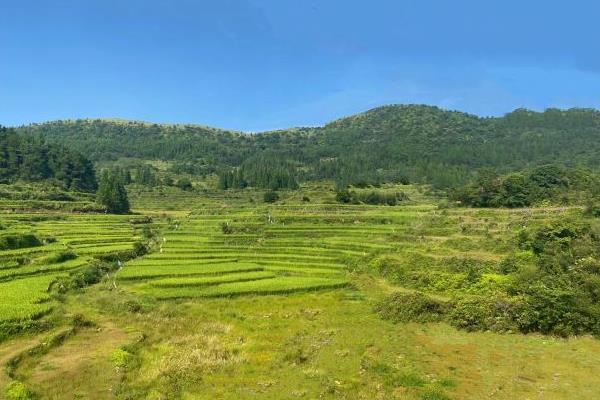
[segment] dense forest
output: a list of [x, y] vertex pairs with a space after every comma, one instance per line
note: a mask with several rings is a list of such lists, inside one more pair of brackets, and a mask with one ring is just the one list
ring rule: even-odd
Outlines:
[[499, 175], [493, 170], [480, 171], [477, 177], [470, 183], [462, 187], [450, 190], [450, 197], [463, 204], [478, 207], [505, 207], [512, 208], [529, 206], [546, 202], [558, 202], [563, 204], [576, 203], [583, 203], [591, 199], [600, 197], [600, 174], [586, 168], [569, 168], [558, 165], [545, 165], [522, 171], [518, 171], [503, 175]]
[[97, 186], [93, 163], [78, 152], [70, 150], [57, 144], [47, 144], [44, 139], [38, 136], [20, 134], [13, 129], [0, 127], [0, 183], [11, 183], [19, 180], [31, 182], [46, 181], [52, 181], [64, 189], [90, 192], [95, 190]]
[[272, 153], [266, 153], [251, 157], [243, 162], [241, 166], [236, 168], [223, 170], [219, 175], [219, 189], [228, 189], [235, 188], [240, 189], [248, 186], [275, 190], [280, 189], [297, 189], [298, 185], [296, 178], [296, 169], [292, 164], [283, 160]]
[[173, 173], [185, 172], [196, 175], [232, 171], [250, 158], [263, 154], [276, 154], [281, 162], [296, 165], [299, 180], [334, 179], [339, 185], [390, 182], [413, 182], [428, 183], [442, 189], [467, 183], [481, 170], [492, 168], [500, 173], [552, 163], [597, 168], [600, 164], [600, 112], [592, 109], [549, 109], [541, 113], [520, 109], [499, 118], [485, 118], [423, 105], [395, 105], [377, 108], [364, 113], [338, 120], [317, 128], [300, 128], [255, 134], [247, 134], [191, 125], [164, 125], [127, 121], [91, 120], [59, 121], [20, 127], [17, 131], [30, 135], [42, 134], [50, 143], [60, 143], [86, 154], [94, 161], [109, 161], [125, 157], [170, 161]]

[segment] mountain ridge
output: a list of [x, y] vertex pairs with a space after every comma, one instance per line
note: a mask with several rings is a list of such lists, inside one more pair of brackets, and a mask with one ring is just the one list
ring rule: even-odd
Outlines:
[[442, 187], [465, 181], [484, 168], [494, 168], [500, 173], [542, 164], [555, 163], [596, 168], [600, 166], [600, 111], [592, 109], [574, 108], [566, 110], [548, 109], [543, 112], [517, 109], [501, 117], [482, 117], [458, 111], [448, 111], [435, 106], [419, 105], [387, 105], [337, 119], [318, 127], [301, 127], [251, 134], [194, 125], [171, 125], [96, 119], [61, 121], [25, 126], [16, 130], [29, 135], [40, 135], [50, 142], [64, 144], [85, 154], [95, 161], [112, 161], [124, 158], [170, 161], [177, 164], [186, 164], [186, 170], [192, 171], [203, 165], [197, 172], [203, 174], [238, 166], [249, 157], [268, 153], [295, 164], [302, 169], [306, 179], [328, 179], [372, 181], [407, 180], [431, 183]]
[[16, 126], [5, 126], [10, 128], [21, 129], [31, 126], [42, 126], [56, 123], [97, 122], [103, 122], [119, 124], [137, 124], [147, 126], [151, 126], [156, 125], [166, 127], [189, 127], [214, 130], [219, 131], [252, 135], [268, 133], [316, 129], [323, 128], [341, 121], [352, 119], [357, 119], [384, 110], [399, 110], [411, 108], [419, 108], [440, 111], [444, 113], [449, 113], [458, 114], [482, 120], [500, 120], [515, 114], [540, 115], [550, 112], [570, 113], [571, 112], [588, 112], [600, 115], [600, 109], [596, 109], [591, 107], [581, 107], [561, 108], [551, 107], [547, 108], [542, 111], [538, 111], [526, 108], [518, 108], [507, 112], [501, 116], [482, 116], [464, 111], [449, 109], [437, 106], [420, 103], [393, 103], [379, 106], [355, 113], [342, 116], [331, 120], [320, 125], [293, 126], [286, 128], [280, 128], [257, 131], [248, 131], [236, 129], [220, 127], [198, 123], [176, 122], [172, 123], [168, 122], [156, 122], [145, 120], [131, 119], [119, 117], [92, 117], [78, 118], [58, 119], [39, 122], [33, 122]]

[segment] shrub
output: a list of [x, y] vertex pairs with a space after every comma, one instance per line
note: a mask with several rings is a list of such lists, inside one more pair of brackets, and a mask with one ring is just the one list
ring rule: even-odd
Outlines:
[[556, 284], [552, 287], [544, 282], [530, 286], [523, 304], [518, 311], [516, 318], [521, 332], [538, 332], [563, 336], [575, 335], [590, 332], [596, 335], [600, 335], [600, 304], [594, 302], [584, 292], [563, 284]]
[[400, 202], [408, 200], [408, 196], [403, 192], [394, 192], [394, 193], [378, 191], [362, 192], [352, 192], [345, 190], [341, 190], [336, 193], [336, 201], [343, 203], [350, 203], [357, 204], [361, 203], [373, 205], [388, 205], [392, 206], [396, 205]]
[[263, 199], [265, 203], [274, 203], [279, 200], [279, 196], [277, 192], [272, 190], [270, 191], [265, 192]]
[[220, 225], [221, 229], [223, 234], [232, 234], [234, 231], [233, 227], [227, 222], [222, 222]]
[[535, 254], [539, 256], [543, 253], [564, 250], [568, 249], [574, 239], [581, 236], [586, 235], [589, 231], [589, 226], [577, 222], [561, 220], [548, 223], [537, 229], [529, 243], [531, 248]]
[[153, 220], [151, 216], [142, 216], [144, 217], [135, 218], [131, 218], [129, 221], [129, 223], [133, 225], [144, 224], [149, 224], [153, 222]]
[[43, 245], [42, 241], [32, 234], [22, 234], [20, 235], [9, 235], [0, 237], [0, 250], [9, 250], [41, 246]]
[[584, 209], [584, 214], [585, 216], [596, 217], [600, 217], [600, 202], [595, 202], [589, 201], [586, 205]]
[[348, 204], [349, 203], [352, 201], [352, 197], [349, 191], [347, 190], [341, 190], [336, 193], [336, 201], [340, 203]]
[[371, 262], [371, 267], [377, 271], [377, 273], [386, 278], [393, 281], [402, 281], [407, 273], [407, 267], [401, 264], [395, 259], [387, 257], [381, 257], [376, 259]]
[[61, 263], [67, 261], [72, 260], [77, 258], [77, 254], [72, 251], [68, 250], [64, 251], [62, 251], [55, 255], [47, 257], [44, 261], [50, 264]]
[[23, 383], [18, 381], [13, 381], [6, 387], [5, 394], [7, 400], [33, 400], [37, 398], [31, 391], [29, 391]]
[[424, 322], [430, 322], [441, 321], [444, 317], [448, 310], [447, 304], [439, 300], [434, 299], [420, 292], [415, 292], [407, 293], [399, 292], [391, 295], [379, 303], [376, 307], [377, 312], [385, 319], [388, 319], [394, 322], [407, 322], [411, 321]]
[[74, 276], [72, 281], [75, 288], [80, 288], [94, 284], [100, 281], [103, 275], [103, 271], [101, 267], [97, 264], [93, 264], [87, 266], [80, 272]]
[[131, 362], [133, 355], [129, 352], [122, 348], [120, 348], [112, 353], [111, 357], [111, 361], [116, 369], [125, 369]]
[[121, 251], [98, 255], [94, 256], [95, 259], [105, 262], [123, 262], [139, 257], [148, 253], [150, 249], [147, 245], [141, 242], [135, 242], [132, 250], [127, 250]]
[[56, 279], [51, 285], [49, 290], [55, 287], [58, 292], [64, 292], [70, 289], [78, 289], [98, 283], [102, 278], [106, 274], [113, 271], [117, 268], [118, 265], [104, 262], [95, 262], [86, 266], [82, 269], [72, 274], [68, 277]]
[[187, 178], [182, 178], [178, 180], [176, 186], [182, 190], [187, 191], [189, 191], [193, 189], [193, 186], [191, 181]]
[[453, 326], [470, 331], [481, 330], [489, 330], [497, 332], [515, 331], [519, 329], [515, 320], [519, 311], [520, 304], [516, 298], [512, 298], [500, 295], [490, 297], [489, 296], [459, 297], [453, 299], [450, 312], [448, 314], [448, 320]]
[[141, 231], [142, 237], [146, 239], [151, 239], [155, 237], [156, 236], [156, 232], [149, 226], [144, 226]]
[[450, 400], [450, 398], [439, 389], [435, 388], [428, 388], [421, 393], [419, 397], [422, 400]]

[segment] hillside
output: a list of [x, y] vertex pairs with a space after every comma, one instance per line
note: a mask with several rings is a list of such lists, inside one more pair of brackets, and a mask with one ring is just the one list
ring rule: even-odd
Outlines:
[[592, 109], [548, 110], [541, 113], [520, 109], [499, 118], [481, 118], [473, 115], [421, 105], [393, 105], [378, 108], [356, 115], [340, 119], [316, 128], [299, 128], [252, 135], [195, 125], [163, 125], [129, 121], [101, 120], [58, 121], [17, 128], [22, 133], [43, 135], [49, 142], [60, 143], [82, 152], [95, 161], [108, 161], [126, 157], [167, 161], [194, 165], [191, 169], [199, 173], [211, 173], [227, 167], [238, 166], [251, 155], [268, 152], [293, 162], [302, 167], [302, 178], [306, 180], [332, 178], [345, 183], [393, 181], [405, 180], [431, 183], [439, 187], [446, 187], [465, 182], [477, 171], [489, 167], [505, 172], [530, 166], [552, 163], [598, 167], [600, 162], [600, 112]]
[[39, 182], [48, 180], [66, 190], [84, 191], [88, 192], [96, 190], [96, 181], [93, 163], [79, 152], [73, 151], [66, 146], [46, 143], [43, 138], [33, 137], [17, 133], [12, 129], [0, 127], [0, 184], [8, 184], [18, 181]]

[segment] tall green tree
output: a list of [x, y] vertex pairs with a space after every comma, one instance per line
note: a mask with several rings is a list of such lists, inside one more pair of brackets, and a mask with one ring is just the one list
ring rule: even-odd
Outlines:
[[104, 170], [101, 177], [96, 197], [97, 197], [97, 202], [106, 207], [107, 212], [117, 214], [127, 214], [130, 210], [130, 205], [122, 176], [118, 171], [110, 170]]

